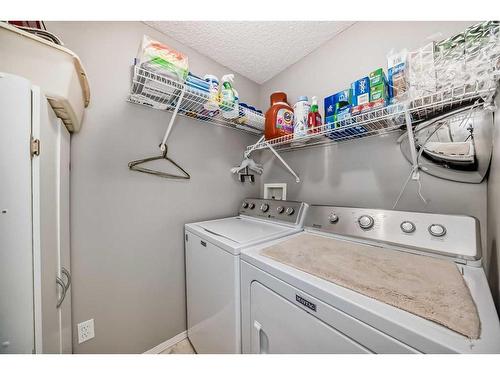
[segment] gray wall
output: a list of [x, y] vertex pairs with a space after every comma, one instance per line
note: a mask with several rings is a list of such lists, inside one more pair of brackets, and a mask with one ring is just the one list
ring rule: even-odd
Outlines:
[[[384, 208], [391, 208], [410, 170], [410, 166], [399, 150], [395, 135], [284, 153], [284, 157], [301, 177], [303, 182], [298, 185], [277, 160], [268, 152], [263, 152], [262, 161], [266, 162], [262, 182], [288, 182], [288, 196], [293, 199], [304, 200], [311, 203]], [[299, 95], [318, 96], [323, 116], [322, 99], [326, 96], [348, 87], [351, 82], [380, 67], [386, 68], [386, 53], [392, 49], [408, 48], [412, 49], [425, 44], [431, 35], [435, 39], [449, 36], [464, 29], [474, 22], [362, 22], [355, 24], [323, 46], [264, 84], [261, 89], [261, 103], [264, 108], [268, 107], [269, 94], [280, 89], [288, 94], [289, 102], [293, 104]], [[481, 221], [483, 243], [486, 244], [486, 182], [479, 184], [468, 184], [451, 182], [422, 174], [423, 194], [429, 201], [426, 206], [416, 195], [416, 183], [410, 182], [397, 208], [403, 210], [410, 210], [426, 212], [453, 213], [473, 215]]]
[[[191, 70], [198, 74], [213, 73], [219, 76], [228, 72], [226, 68], [139, 22], [48, 22], [48, 29], [60, 36], [82, 59], [91, 81], [92, 102], [86, 113], [83, 130], [72, 138], [71, 209], [74, 338], [77, 322], [95, 318], [96, 338], [80, 345], [74, 339], [74, 352], [79, 353], [140, 353], [185, 330], [184, 250], [182, 232], [184, 223], [235, 214], [240, 198], [258, 195], [261, 184], [241, 186], [228, 172], [230, 167], [240, 162], [242, 150], [256, 138], [244, 134], [179, 117], [169, 142], [169, 154], [192, 174], [191, 182], [169, 181], [128, 171], [126, 162], [156, 153], [170, 115], [125, 102], [130, 82], [129, 66], [136, 53], [143, 34], [148, 34], [188, 54]], [[261, 182], [288, 182], [289, 198], [319, 203], [390, 208], [409, 171], [409, 166], [400, 153], [393, 136], [282, 154], [304, 179], [298, 185], [267, 151], [261, 154], [266, 166]], [[267, 108], [269, 95], [274, 90], [285, 90], [293, 102], [298, 95], [316, 95], [321, 98], [337, 91], [378, 66], [385, 66], [385, 55], [390, 48], [415, 47], [424, 44], [427, 36], [443, 30], [443, 37], [463, 29], [472, 22], [391, 23], [358, 23], [327, 44], [260, 87], [236, 74], [236, 86], [243, 100]], [[486, 186], [453, 183], [423, 175], [423, 192], [430, 201], [426, 207], [416, 197], [414, 184], [409, 186], [400, 204], [399, 209], [472, 214], [480, 219], [483, 231], [486, 227]]]
[[[126, 164], [132, 160], [157, 154], [170, 114], [125, 102], [130, 84], [130, 66], [145, 33], [189, 55], [190, 69], [196, 73], [213, 73], [219, 76], [228, 72], [226, 68], [138, 22], [47, 22], [48, 29], [61, 37], [67, 46], [79, 55], [90, 78], [92, 101], [86, 112], [82, 132], [72, 137], [71, 202], [71, 242], [72, 248], [74, 353], [141, 353], [186, 329], [183, 230], [184, 223], [236, 214], [240, 199], [259, 194], [259, 185], [241, 185], [229, 172], [229, 168], [239, 163], [244, 149], [255, 138], [240, 132], [179, 117], [169, 140], [169, 155], [192, 175], [191, 181], [174, 181], [129, 171]], [[237, 75], [235, 82], [243, 101], [258, 104], [258, 85]], [[82, 344], [76, 342], [76, 323], [95, 318], [95, 339]]]
[[497, 92], [496, 102], [497, 110], [495, 113], [495, 118], [493, 140], [493, 151], [488, 180], [487, 198], [488, 206], [488, 210], [487, 214], [488, 218], [488, 266], [486, 270], [493, 296], [497, 307], [497, 311], [500, 311], [500, 280], [499, 276], [500, 262], [499, 252], [500, 246], [500, 108], [500, 99]]

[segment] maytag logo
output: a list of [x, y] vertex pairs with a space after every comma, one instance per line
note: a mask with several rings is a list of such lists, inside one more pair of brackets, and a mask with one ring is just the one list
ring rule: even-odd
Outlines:
[[316, 304], [313, 303], [296, 294], [296, 301], [313, 311], [316, 311]]
[[318, 224], [314, 224], [313, 222], [312, 227], [317, 228], [322, 228], [322, 225]]

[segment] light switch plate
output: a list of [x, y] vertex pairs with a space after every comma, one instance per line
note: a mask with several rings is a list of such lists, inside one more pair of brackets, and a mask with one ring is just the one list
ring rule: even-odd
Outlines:
[[91, 319], [80, 323], [79, 322], [77, 326], [78, 332], [78, 343], [82, 343], [91, 339], [95, 337], [94, 326], [94, 319]]

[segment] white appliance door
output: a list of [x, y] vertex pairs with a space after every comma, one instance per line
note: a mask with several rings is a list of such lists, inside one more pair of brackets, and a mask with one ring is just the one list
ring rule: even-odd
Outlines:
[[68, 354], [72, 354], [72, 331], [71, 308], [71, 277], [70, 254], [70, 154], [70, 135], [67, 129], [61, 120], [57, 118], [58, 126], [58, 174], [58, 222], [59, 234], [58, 238], [59, 242], [58, 251], [58, 276], [67, 285], [65, 297], [59, 309], [60, 353]]
[[[68, 304], [66, 287], [69, 281], [61, 274], [60, 263], [65, 262], [69, 248], [68, 218], [62, 218], [67, 216], [67, 201], [61, 205], [60, 199], [67, 199], [68, 193], [67, 186], [62, 186], [61, 181], [68, 181], [66, 166], [61, 167], [61, 157], [67, 158], [68, 146], [68, 139], [64, 140], [66, 136], [61, 133], [62, 125], [55, 115], [47, 100], [38, 88], [33, 88], [33, 113], [32, 136], [40, 141], [40, 155], [32, 158], [33, 204], [33, 232], [35, 325], [35, 347], [37, 353], [61, 353], [63, 349], [61, 328], [62, 308]], [[63, 259], [59, 254], [63, 248]], [[57, 306], [62, 301], [61, 306]]]
[[286, 233], [290, 228], [281, 225], [277, 225], [269, 222], [263, 222], [237, 217], [222, 219], [205, 222], [198, 224], [206, 231], [231, 240], [239, 244], [244, 244], [249, 242], [261, 240], [280, 233]]
[[25, 79], [8, 75], [0, 76], [0, 353], [34, 353], [33, 281], [31, 183], [30, 138], [31, 132], [31, 84]]
[[199, 353], [241, 353], [240, 315], [239, 256], [235, 256], [189, 232], [186, 232], [185, 244], [186, 254], [186, 276], [188, 336], [195, 349]]
[[371, 353], [369, 350], [290, 302], [255, 280], [251, 285], [251, 291], [250, 295], [251, 301], [251, 347], [252, 353], [273, 354], [322, 354], [326, 353], [339, 354]]

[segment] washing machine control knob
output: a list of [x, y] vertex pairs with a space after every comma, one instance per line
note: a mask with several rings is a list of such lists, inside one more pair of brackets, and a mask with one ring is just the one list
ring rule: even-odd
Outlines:
[[415, 224], [409, 221], [403, 221], [400, 225], [401, 230], [405, 233], [413, 233], [416, 229], [416, 228]]
[[443, 225], [439, 224], [431, 224], [428, 229], [429, 232], [432, 236], [437, 237], [441, 237], [445, 235], [446, 233], [446, 229]]
[[267, 212], [269, 209], [269, 205], [265, 203], [261, 205], [260, 208], [262, 212]]
[[277, 209], [276, 209], [279, 214], [282, 214], [284, 211], [286, 209], [282, 206], [278, 206]]
[[255, 208], [255, 204], [254, 203], [250, 203], [249, 206], [250, 209], [254, 209]]
[[338, 222], [339, 221], [339, 217], [335, 213], [331, 213], [328, 217], [329, 222], [333, 224]]
[[286, 214], [290, 216], [291, 215], [293, 215], [295, 211], [292, 207], [288, 207], [285, 212]]
[[370, 229], [374, 224], [374, 220], [371, 216], [367, 215], [363, 215], [358, 218], [358, 222], [359, 226], [363, 229]]
[[245, 209], [248, 208], [249, 205], [248, 202], [243, 202], [242, 207], [243, 208]]

